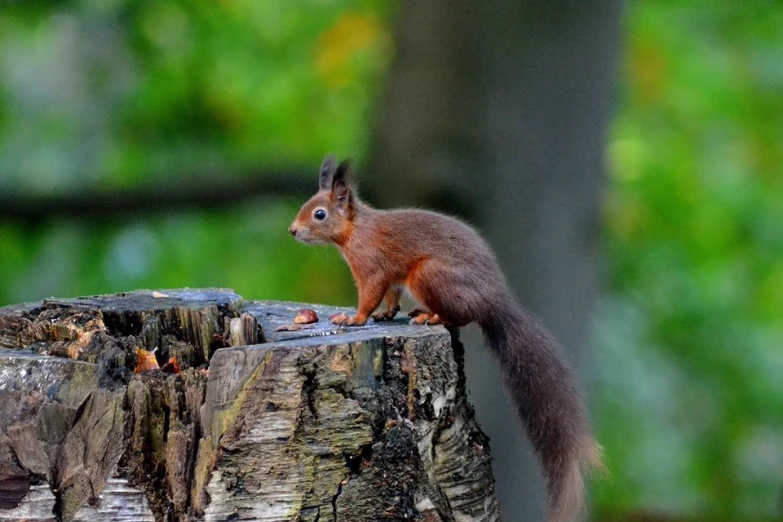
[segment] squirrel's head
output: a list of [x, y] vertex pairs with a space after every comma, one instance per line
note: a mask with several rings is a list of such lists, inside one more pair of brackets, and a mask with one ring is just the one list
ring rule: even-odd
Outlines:
[[312, 244], [323, 244], [334, 243], [339, 245], [345, 242], [350, 236], [354, 211], [354, 192], [351, 182], [351, 167], [348, 159], [337, 165], [333, 155], [325, 158], [321, 166], [319, 178], [319, 191], [301, 207], [293, 223], [289, 228], [289, 232], [300, 242]]

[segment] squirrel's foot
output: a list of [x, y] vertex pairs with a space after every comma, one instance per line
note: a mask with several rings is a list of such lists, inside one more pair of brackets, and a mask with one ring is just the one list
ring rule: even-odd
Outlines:
[[372, 317], [374, 321], [379, 322], [391, 320], [394, 318], [399, 310], [399, 306], [394, 308], [390, 308], [385, 310], [385, 311], [373, 313]]
[[339, 313], [329, 317], [330, 321], [334, 324], [346, 326], [360, 326], [365, 324], [367, 320], [366, 316], [363, 317], [357, 314], [356, 316], [351, 317], [344, 313]]
[[425, 325], [431, 325], [446, 324], [440, 317], [438, 314], [433, 314], [425, 312], [420, 312], [414, 317], [410, 320], [410, 324]]

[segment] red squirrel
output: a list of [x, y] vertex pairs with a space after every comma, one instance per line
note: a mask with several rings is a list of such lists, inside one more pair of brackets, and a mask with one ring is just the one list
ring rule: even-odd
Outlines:
[[[364, 325], [371, 316], [375, 321], [390, 320], [397, 314], [402, 290], [406, 289], [421, 306], [411, 313], [413, 323], [460, 327], [477, 321], [500, 361], [506, 384], [530, 439], [539, 457], [547, 479], [549, 522], [575, 521], [583, 507], [584, 487], [582, 475], [583, 468], [602, 468], [600, 447], [593, 437], [584, 405], [576, 388], [573, 372], [562, 357], [557, 341], [515, 302], [490, 247], [475, 230], [458, 219], [425, 210], [377, 210], [360, 201], [352, 181], [349, 161], [338, 164], [333, 156], [327, 156], [321, 165], [318, 192], [302, 206], [289, 231], [300, 242], [311, 244], [335, 244], [347, 262], [357, 285], [359, 300], [357, 314], [352, 317], [342, 314], [331, 318], [334, 323], [350, 326]], [[386, 310], [373, 313], [385, 298]]]

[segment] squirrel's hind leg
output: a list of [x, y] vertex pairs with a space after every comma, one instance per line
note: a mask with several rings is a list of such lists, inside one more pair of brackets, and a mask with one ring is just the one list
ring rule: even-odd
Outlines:
[[425, 308], [418, 306], [415, 308], [407, 314], [409, 318], [414, 318], [420, 315], [425, 314], [432, 314], [432, 312], [431, 312]]
[[421, 312], [416, 315], [410, 320], [410, 324], [427, 325], [436, 325], [440, 324], [448, 326], [452, 326], [448, 322], [444, 321], [438, 314], [434, 314], [423, 312]]
[[419, 308], [412, 312], [412, 324], [443, 324], [457, 327], [466, 325], [474, 320], [475, 308], [480, 302], [479, 290], [472, 285], [472, 281], [466, 281], [460, 270], [450, 266], [439, 260], [430, 259], [421, 263], [408, 276], [406, 284], [412, 295], [425, 308]]

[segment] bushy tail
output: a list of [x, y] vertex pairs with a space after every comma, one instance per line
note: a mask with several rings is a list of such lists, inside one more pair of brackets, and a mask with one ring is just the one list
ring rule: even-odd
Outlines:
[[547, 481], [549, 512], [549, 522], [571, 522], [579, 516], [584, 504], [584, 487], [582, 472], [589, 468], [603, 469], [601, 462], [601, 448], [593, 438], [584, 405], [576, 388], [573, 372], [562, 357], [558, 344], [533, 318], [522, 311], [510, 297], [504, 296], [480, 323], [490, 345], [499, 357], [506, 384], [532, 443], [542, 463]]

